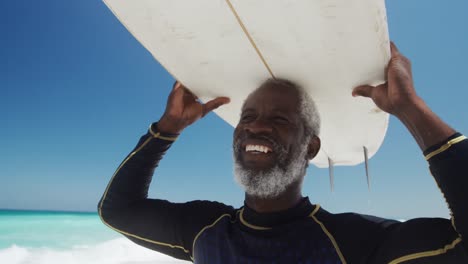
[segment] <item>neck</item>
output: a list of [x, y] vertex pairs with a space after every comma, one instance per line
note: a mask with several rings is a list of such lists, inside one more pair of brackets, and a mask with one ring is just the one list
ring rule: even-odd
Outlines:
[[252, 196], [246, 193], [245, 196], [245, 201], [248, 207], [259, 213], [268, 213], [286, 210], [291, 208], [295, 206], [300, 202], [303, 197], [301, 193], [301, 184], [293, 184], [286, 189], [283, 193], [276, 197], [270, 198], [263, 198]]

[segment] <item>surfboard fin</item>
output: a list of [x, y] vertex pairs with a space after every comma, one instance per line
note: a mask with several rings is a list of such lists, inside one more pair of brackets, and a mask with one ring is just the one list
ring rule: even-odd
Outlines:
[[365, 162], [366, 179], [367, 179], [368, 190], [370, 191], [370, 179], [369, 170], [368, 153], [368, 149], [364, 146], [363, 146]]
[[329, 169], [329, 173], [330, 185], [331, 191], [333, 194], [334, 190], [334, 169], [333, 165], [334, 165], [332, 160], [329, 158], [328, 157]]

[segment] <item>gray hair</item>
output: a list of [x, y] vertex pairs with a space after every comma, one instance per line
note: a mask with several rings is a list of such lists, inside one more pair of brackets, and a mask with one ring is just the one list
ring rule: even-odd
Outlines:
[[304, 125], [305, 131], [305, 138], [310, 139], [314, 135], [319, 135], [320, 131], [320, 117], [315, 103], [311, 97], [303, 87], [291, 81], [286, 79], [276, 78], [271, 78], [264, 81], [260, 87], [263, 87], [269, 85], [277, 85], [285, 87], [294, 89], [298, 92], [299, 96], [299, 105], [298, 105], [300, 117]]

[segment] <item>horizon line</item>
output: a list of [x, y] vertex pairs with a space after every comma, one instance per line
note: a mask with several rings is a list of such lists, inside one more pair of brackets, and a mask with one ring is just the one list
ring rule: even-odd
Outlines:
[[10, 208], [0, 208], [0, 212], [3, 211], [22, 212], [32, 212], [51, 213], [90, 213], [88, 214], [96, 213], [97, 215], [97, 210], [95, 211], [86, 211], [72, 210], [68, 210], [48, 209], [30, 209]]

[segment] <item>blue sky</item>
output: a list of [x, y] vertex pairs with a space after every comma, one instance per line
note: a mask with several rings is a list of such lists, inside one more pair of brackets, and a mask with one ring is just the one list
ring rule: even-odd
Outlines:
[[[109, 179], [120, 162], [133, 147], [152, 121], [157, 121], [163, 112], [167, 96], [174, 80], [124, 28], [101, 1], [87, 0], [76, 1], [66, 0], [13, 0], [0, 2], [0, 125], [0, 208], [70, 210], [93, 211]], [[335, 193], [330, 193], [327, 170], [310, 167], [306, 179], [303, 193], [328, 210], [334, 212], [354, 211], [388, 217], [407, 218], [421, 216], [448, 216], [446, 205], [414, 140], [397, 119], [392, 118], [386, 138], [380, 150], [370, 162], [373, 190], [367, 191], [364, 166], [335, 168]], [[387, 1], [387, 8], [391, 38], [413, 62], [413, 70], [417, 91], [440, 116], [459, 131], [466, 134], [468, 130], [466, 99], [468, 95], [465, 78], [468, 74], [468, 31], [467, 0], [453, 0], [449, 4], [440, 1], [415, 1]], [[233, 129], [213, 113], [186, 130], [162, 161], [151, 186], [150, 196], [177, 201], [199, 199], [216, 200], [237, 206], [243, 204], [243, 194], [232, 179], [231, 141]]]

